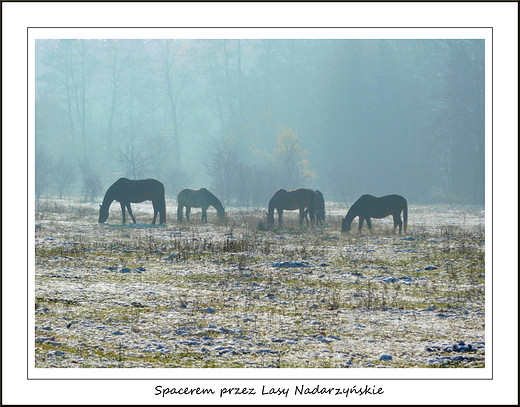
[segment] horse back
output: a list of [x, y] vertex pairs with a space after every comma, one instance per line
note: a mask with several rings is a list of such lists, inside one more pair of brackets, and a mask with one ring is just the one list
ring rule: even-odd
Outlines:
[[279, 207], [285, 199], [286, 193], [287, 195], [287, 190], [283, 189], [279, 189], [271, 198], [269, 202], [269, 207]]
[[164, 200], [164, 186], [160, 181], [153, 179], [132, 180], [125, 178], [121, 178], [113, 184], [107, 192], [110, 192], [113, 196], [115, 200], [119, 201], [137, 203], [147, 200]]
[[270, 202], [270, 207], [274, 207], [287, 210], [293, 210], [301, 208], [306, 208], [311, 207], [314, 211], [314, 198], [315, 194], [312, 190], [305, 188], [301, 188], [297, 189], [289, 190], [282, 189], [278, 190], [272, 198]]
[[383, 218], [392, 214], [397, 211], [397, 208], [400, 207], [400, 200], [397, 195], [390, 195], [378, 197], [368, 194], [364, 194], [351, 206], [351, 212], [356, 215], [360, 215], [366, 218], [372, 217], [375, 218]]
[[214, 204], [218, 206], [222, 206], [217, 197], [205, 188], [201, 188], [197, 190], [186, 188], [179, 192], [177, 199], [179, 205], [194, 207], [206, 207]]
[[397, 211], [401, 211], [407, 208], [407, 202], [405, 198], [399, 195], [393, 194], [392, 195], [388, 195], [382, 198], [386, 199], [387, 205], [391, 207], [393, 210]]

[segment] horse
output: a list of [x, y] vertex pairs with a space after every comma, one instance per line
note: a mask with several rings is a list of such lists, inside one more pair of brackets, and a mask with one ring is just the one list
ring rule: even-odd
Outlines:
[[306, 210], [308, 211], [311, 221], [311, 227], [313, 227], [316, 214], [315, 209], [315, 198], [316, 194], [313, 190], [306, 188], [300, 188], [292, 190], [279, 189], [269, 201], [267, 219], [268, 224], [274, 224], [274, 210], [276, 209], [278, 213], [278, 218], [279, 226], [282, 227], [282, 218], [283, 210], [294, 210], [299, 209], [300, 215], [299, 223], [301, 228], [303, 225], [303, 220], [306, 214]]
[[[342, 232], [346, 232], [351, 230], [351, 223], [356, 216], [359, 216], [359, 230], [361, 230], [364, 221], [366, 221], [368, 228], [371, 229], [371, 223], [370, 218], [384, 218], [392, 214], [394, 222], [394, 234], [398, 225], [400, 234], [404, 226], [404, 232], [406, 233], [408, 217], [407, 200], [403, 197], [395, 194], [377, 197], [367, 194], [365, 194], [356, 201], [347, 212], [346, 217], [342, 219]], [[401, 212], [403, 213], [404, 223], [401, 219]]]
[[205, 188], [201, 188], [197, 190], [186, 188], [179, 192], [177, 197], [178, 207], [177, 214], [178, 222], [182, 222], [183, 213], [182, 212], [184, 207], [186, 207], [186, 217], [189, 222], [190, 220], [189, 216], [192, 207], [202, 208], [202, 221], [207, 223], [207, 210], [209, 206], [213, 206], [217, 211], [218, 220], [223, 221], [225, 218], [225, 209], [219, 199], [213, 194]]
[[[320, 190], [316, 190], [315, 193], [316, 193], [315, 200], [316, 222], [319, 226], [320, 225], [325, 221], [325, 204], [323, 195]], [[306, 209], [305, 212], [305, 218], [307, 225], [309, 225], [309, 221], [307, 216], [308, 214], [308, 209]]]
[[134, 224], [136, 223], [135, 217], [133, 216], [130, 203], [139, 203], [147, 200], [151, 200], [153, 205], [154, 213], [152, 224], [155, 224], [158, 212], [160, 215], [160, 224], [166, 223], [166, 210], [164, 185], [160, 181], [153, 179], [131, 180], [127, 178], [121, 178], [109, 187], [105, 194], [102, 205], [100, 204], [99, 223], [104, 223], [107, 219], [109, 215], [109, 210], [110, 206], [114, 200], [119, 202], [121, 207], [123, 223], [126, 223], [126, 217], [125, 208], [126, 208]]

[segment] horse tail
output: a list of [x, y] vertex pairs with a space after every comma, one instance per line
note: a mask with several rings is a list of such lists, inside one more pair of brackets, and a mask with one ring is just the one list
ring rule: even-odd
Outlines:
[[309, 205], [308, 210], [310, 215], [311, 225], [314, 221], [316, 216], [316, 201], [317, 197], [316, 193], [312, 192], [310, 195]]
[[161, 224], [166, 223], [166, 204], [165, 197], [164, 188], [163, 186], [161, 197], [160, 195], [159, 202], [159, 206], [160, 222]]
[[408, 220], [408, 207], [406, 199], [404, 199], [403, 217], [403, 221], [404, 223], [403, 228], [405, 233], [406, 233]]
[[268, 205], [267, 222], [270, 223], [274, 223], [274, 205], [273, 198], [271, 198]]
[[[160, 217], [160, 224], [166, 223], [166, 212], [165, 191], [164, 184], [156, 180], [153, 194], [152, 203], [159, 213]], [[154, 220], [155, 222], [155, 215]]]
[[177, 218], [179, 223], [182, 222], [182, 213], [184, 204], [183, 201], [183, 193], [182, 191], [178, 194], [177, 199], [178, 206], [177, 211]]
[[325, 206], [324, 197], [322, 192], [318, 190], [316, 190], [316, 201], [315, 203], [317, 216], [318, 220], [323, 221], [325, 220]]
[[177, 216], [178, 222], [182, 222], [182, 209], [183, 209], [181, 205], [179, 203], [177, 210]]

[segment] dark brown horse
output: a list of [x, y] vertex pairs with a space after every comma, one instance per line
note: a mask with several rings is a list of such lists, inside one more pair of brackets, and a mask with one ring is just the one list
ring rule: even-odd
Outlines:
[[[350, 231], [353, 219], [357, 216], [359, 217], [359, 230], [361, 230], [364, 221], [366, 221], [368, 228], [371, 229], [371, 222], [370, 218], [384, 218], [392, 214], [394, 222], [394, 232], [398, 225], [400, 234], [404, 226], [404, 231], [406, 234], [408, 216], [407, 203], [406, 199], [399, 195], [390, 195], [378, 197], [367, 194], [362, 196], [352, 205], [342, 223], [342, 232]], [[401, 212], [403, 213], [404, 223], [401, 219]]]
[[[316, 193], [315, 200], [316, 224], [321, 225], [325, 220], [325, 203], [323, 194], [318, 189], [314, 192]], [[307, 218], [308, 213], [308, 209], [306, 209], [305, 212], [305, 218], [307, 225], [309, 225], [308, 216]]]
[[152, 224], [155, 224], [158, 212], [160, 215], [160, 224], [166, 223], [166, 210], [164, 184], [154, 179], [132, 180], [125, 178], [119, 178], [113, 185], [109, 187], [104, 197], [103, 202], [100, 206], [99, 223], [104, 223], [107, 219], [109, 215], [109, 208], [114, 200], [119, 202], [121, 207], [123, 223], [126, 223], [126, 218], [125, 207], [135, 225], [136, 221], [131, 210], [131, 203], [139, 203], [147, 200], [151, 200], [153, 205], [154, 213]]
[[183, 208], [186, 207], [186, 217], [189, 222], [190, 220], [189, 216], [192, 207], [202, 208], [202, 221], [207, 223], [207, 210], [211, 205], [216, 209], [219, 220], [223, 221], [225, 218], [225, 210], [220, 200], [213, 194], [205, 188], [203, 188], [196, 190], [187, 188], [180, 191], [177, 197], [178, 207], [177, 213], [178, 221], [182, 222], [183, 213]]
[[303, 226], [303, 220], [307, 210], [310, 216], [311, 222], [311, 227], [313, 226], [316, 214], [315, 209], [315, 198], [316, 194], [313, 190], [305, 188], [298, 188], [300, 189], [289, 190], [281, 189], [277, 191], [269, 201], [267, 220], [270, 225], [274, 224], [274, 210], [276, 209], [278, 213], [278, 218], [279, 226], [282, 227], [282, 218], [283, 210], [294, 210], [298, 209], [300, 213], [300, 218], [299, 222], [300, 226]]

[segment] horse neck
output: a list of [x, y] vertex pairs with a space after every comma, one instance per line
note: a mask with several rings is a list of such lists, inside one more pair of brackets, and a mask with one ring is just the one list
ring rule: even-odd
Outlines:
[[217, 211], [221, 211], [223, 208], [223, 206], [221, 202], [217, 197], [212, 194], [210, 194], [209, 200], [209, 204], [214, 207]]
[[104, 209], [110, 207], [111, 203], [115, 200], [115, 197], [113, 191], [109, 188], [106, 193], [103, 200], [101, 207], [102, 208]]
[[274, 213], [276, 205], [274, 203], [272, 199], [271, 199], [268, 205], [268, 215], [273, 215], [274, 217]]
[[316, 206], [320, 208], [320, 209], [324, 209], [325, 205], [323, 194], [319, 191], [317, 191], [316, 202]]
[[309, 201], [309, 210], [310, 210], [314, 211], [317, 207], [318, 198], [316, 194], [312, 193], [311, 197]]
[[177, 203], [179, 207], [181, 206], [185, 206], [185, 201], [186, 201], [185, 197], [185, 193], [184, 192], [177, 194]]
[[358, 214], [358, 209], [356, 205], [354, 204], [348, 211], [344, 220], [350, 224], [353, 220]]

